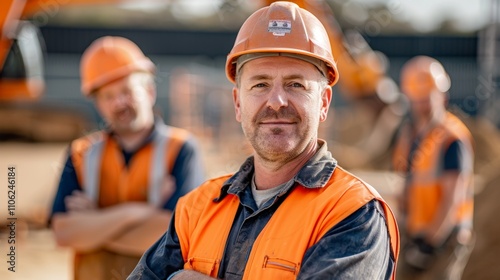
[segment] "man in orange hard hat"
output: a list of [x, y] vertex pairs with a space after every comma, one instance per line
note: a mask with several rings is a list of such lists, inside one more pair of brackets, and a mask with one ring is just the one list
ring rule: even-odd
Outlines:
[[82, 93], [92, 99], [108, 127], [72, 142], [53, 205], [51, 223], [57, 243], [75, 249], [75, 279], [124, 279], [132, 270], [145, 250], [157, 240], [167, 227], [177, 200], [200, 184], [204, 178], [198, 149], [194, 138], [185, 130], [165, 125], [161, 119], [154, 116], [153, 109], [156, 97], [155, 67], [152, 61], [144, 55], [137, 45], [125, 38], [107, 36], [95, 40], [83, 54], [81, 62]]
[[393, 277], [398, 254], [399, 238], [395, 219], [389, 207], [372, 187], [341, 168], [328, 150], [326, 142], [317, 137], [319, 123], [326, 120], [332, 97], [332, 87], [339, 77], [325, 29], [311, 13], [290, 2], [276, 2], [257, 11], [248, 18], [240, 29], [234, 46], [227, 58], [226, 75], [234, 83], [233, 96], [236, 118], [255, 151], [235, 174], [224, 176], [210, 180], [179, 200], [168, 230], [143, 256], [129, 279], [354, 279], [389, 279]]
[[406, 177], [405, 186], [400, 202], [400, 221], [404, 243], [398, 275], [400, 279], [460, 279], [470, 253], [473, 242], [472, 228], [473, 208], [473, 191], [472, 187], [474, 154], [471, 134], [464, 124], [455, 116], [446, 110], [447, 93], [451, 85], [449, 77], [442, 65], [435, 59], [425, 56], [417, 56], [406, 63], [402, 69], [400, 79], [402, 91], [407, 97], [411, 106], [410, 114], [400, 129], [393, 156], [393, 167]]

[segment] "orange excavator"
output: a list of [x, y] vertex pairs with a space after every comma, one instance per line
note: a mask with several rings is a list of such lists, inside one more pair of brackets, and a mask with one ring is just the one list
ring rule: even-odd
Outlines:
[[25, 5], [27, 1], [9, 0], [1, 4], [4, 6], [0, 10], [0, 24], [1, 28], [0, 47], [0, 101], [31, 100], [38, 98], [44, 89], [43, 72], [43, 59], [42, 48], [40, 38], [36, 28], [28, 22], [20, 20], [28, 14], [24, 12]]

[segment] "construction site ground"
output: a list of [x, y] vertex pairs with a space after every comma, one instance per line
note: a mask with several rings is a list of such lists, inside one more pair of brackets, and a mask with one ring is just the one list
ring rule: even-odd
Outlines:
[[[2, 227], [0, 231], [0, 279], [8, 280], [27, 279], [39, 279], [62, 280], [71, 279], [72, 267], [72, 254], [70, 250], [57, 246], [51, 232], [46, 225], [46, 221], [66, 154], [68, 142], [51, 143], [47, 142], [38, 143], [9, 141], [0, 143], [0, 223]], [[500, 268], [497, 264], [500, 253], [500, 224], [496, 223], [495, 215], [500, 209], [500, 188], [496, 185], [500, 177], [498, 159], [500, 155], [500, 143], [497, 130], [477, 123], [475, 127], [483, 131], [476, 140], [481, 158], [478, 175], [478, 190], [476, 196], [475, 226], [477, 237], [476, 245], [463, 278], [478, 280], [500, 279]], [[240, 141], [231, 141], [232, 144], [216, 146], [207, 142], [201, 142], [207, 169], [207, 178], [234, 171], [250, 152], [247, 145]], [[374, 186], [397, 211], [394, 197], [398, 194], [401, 178], [388, 171], [374, 170], [351, 170]], [[8, 215], [8, 167], [15, 167], [15, 211], [13, 216]], [[9, 270], [10, 248], [9, 240], [15, 239], [15, 272]], [[15, 237], [9, 236], [11, 221], [15, 221]], [[8, 220], [13, 217], [17, 220]]]

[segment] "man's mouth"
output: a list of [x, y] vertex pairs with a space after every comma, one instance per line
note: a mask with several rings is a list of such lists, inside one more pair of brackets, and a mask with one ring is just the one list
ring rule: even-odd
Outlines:
[[114, 114], [114, 118], [117, 120], [124, 120], [128, 118], [132, 113], [130, 109], [124, 109], [119, 111]]
[[264, 125], [291, 125], [296, 123], [296, 121], [290, 120], [285, 120], [274, 119], [270, 120], [263, 120], [259, 121], [259, 124]]

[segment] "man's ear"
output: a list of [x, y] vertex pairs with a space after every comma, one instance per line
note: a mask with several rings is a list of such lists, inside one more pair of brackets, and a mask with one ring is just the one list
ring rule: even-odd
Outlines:
[[326, 86], [324, 90], [323, 91], [321, 99], [321, 100], [320, 121], [323, 122], [327, 119], [327, 117], [330, 106], [332, 99], [332, 89], [330, 86]]
[[237, 87], [233, 87], [232, 93], [233, 97], [233, 103], [235, 111], [235, 116], [237, 121], [240, 122], [241, 122], [241, 108], [240, 104], [239, 91]]
[[150, 96], [152, 102], [150, 103], [155, 106], [157, 94], [157, 89], [156, 85], [154, 81], [152, 81], [147, 87], [147, 91], [149, 96]]

